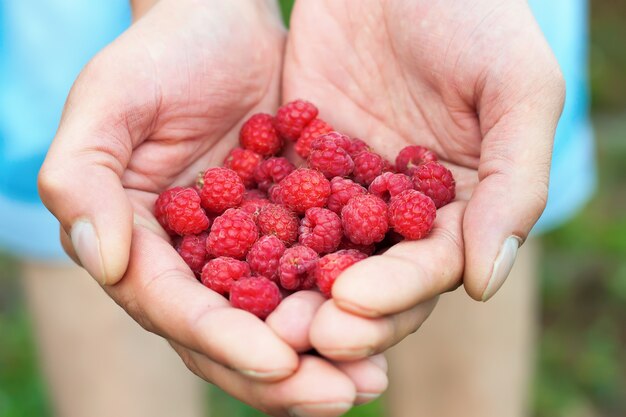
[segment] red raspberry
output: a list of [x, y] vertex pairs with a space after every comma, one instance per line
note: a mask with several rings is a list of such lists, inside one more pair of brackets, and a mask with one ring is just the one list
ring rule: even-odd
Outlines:
[[197, 192], [192, 188], [175, 187], [162, 193], [155, 202], [155, 215], [157, 219], [166, 231], [176, 233], [180, 235], [197, 234], [206, 230], [211, 223], [200, 205], [201, 201]]
[[292, 172], [279, 183], [278, 200], [287, 207], [299, 213], [304, 213], [308, 208], [315, 207], [323, 207], [326, 203], [330, 194], [330, 184], [323, 174], [318, 171], [304, 168], [300, 168]]
[[370, 149], [369, 145], [362, 140], [357, 138], [353, 138], [349, 147], [346, 149], [350, 155], [350, 156], [354, 158], [358, 153], [365, 151], [370, 151]]
[[337, 252], [326, 255], [319, 260], [315, 272], [315, 277], [318, 288], [326, 297], [331, 297], [332, 287], [337, 277], [345, 270], [357, 262], [368, 257], [363, 253], [356, 250], [342, 250]]
[[252, 277], [236, 281], [233, 283], [230, 294], [230, 302], [233, 307], [239, 308], [249, 312], [264, 320], [280, 303], [282, 298], [278, 286], [270, 280], [264, 277]]
[[256, 220], [259, 230], [262, 235], [274, 235], [284, 242], [288, 245], [292, 244], [297, 240], [299, 220], [296, 214], [285, 207], [277, 204], [269, 204], [262, 208]]
[[258, 189], [246, 189], [244, 192], [243, 199], [242, 197], [242, 202], [250, 200], [268, 199], [268, 195], [264, 192]]
[[408, 189], [413, 189], [413, 181], [406, 174], [386, 172], [375, 178], [369, 187], [369, 192], [374, 195], [388, 202], [390, 198]]
[[334, 252], [340, 243], [343, 236], [342, 222], [339, 216], [332, 211], [324, 208], [314, 207], [306, 210], [305, 215], [301, 222], [299, 230], [299, 243], [308, 247], [320, 254]]
[[260, 238], [251, 248], [246, 258], [252, 272], [256, 275], [264, 276], [274, 281], [278, 281], [278, 271], [279, 261], [286, 249], [285, 245], [280, 239], [273, 235], [267, 235]]
[[410, 176], [419, 165], [429, 162], [436, 161], [438, 159], [435, 153], [422, 146], [415, 145], [411, 145], [402, 149], [398, 154], [396, 158], [396, 168], [398, 172], [404, 173]]
[[327, 204], [328, 209], [340, 215], [342, 209], [353, 196], [364, 194], [368, 193], [365, 188], [351, 180], [339, 177], [335, 177], [330, 181], [331, 193], [328, 199]]
[[278, 204], [282, 204], [281, 190], [279, 186], [277, 185], [272, 185], [268, 191], [269, 198], [272, 203]]
[[203, 176], [203, 185], [200, 194], [202, 205], [206, 210], [212, 213], [221, 213], [227, 209], [238, 206], [242, 200], [245, 188], [241, 179], [234, 170], [226, 168], [218, 167], [208, 169]]
[[220, 216], [215, 219], [207, 240], [207, 251], [214, 256], [227, 256], [239, 259], [243, 259], [250, 248], [258, 238], [258, 230], [256, 224], [249, 214], [239, 209], [229, 209]]
[[279, 262], [279, 273], [280, 283], [283, 288], [294, 291], [310, 289], [314, 287], [315, 283], [314, 271], [319, 258], [317, 253], [309, 247], [302, 245], [295, 245], [285, 251]]
[[247, 149], [263, 156], [270, 156], [278, 153], [281, 151], [283, 144], [282, 138], [278, 135], [274, 126], [274, 119], [270, 114], [258, 113], [249, 118], [242, 126], [240, 132], [240, 143], [243, 148]]
[[344, 207], [341, 214], [344, 231], [346, 236], [354, 243], [362, 245], [369, 245], [383, 240], [388, 229], [387, 205], [384, 201], [377, 197], [369, 194], [354, 196]]
[[327, 133], [329, 133], [334, 130], [331, 125], [320, 119], [315, 119], [306, 125], [296, 143], [295, 150], [303, 159], [307, 159], [310, 153], [310, 148], [313, 141], [318, 137]]
[[246, 187], [250, 187], [254, 186], [254, 171], [263, 159], [262, 156], [250, 150], [241, 148], [233, 148], [224, 161], [224, 167], [229, 168], [237, 173]]
[[436, 208], [434, 203], [429, 197], [415, 190], [407, 190], [392, 198], [389, 207], [389, 223], [392, 228], [407, 239], [412, 240], [417, 240], [426, 236], [432, 228], [436, 215]]
[[353, 177], [355, 181], [363, 185], [368, 186], [374, 179], [385, 171], [390, 169], [390, 164], [381, 156], [375, 153], [368, 151], [362, 151], [353, 158], [354, 164]]
[[376, 248], [375, 244], [366, 245], [362, 245], [356, 244], [351, 241], [345, 236], [344, 236], [337, 250], [356, 250], [370, 256], [375, 252]]
[[272, 157], [260, 163], [255, 170], [254, 177], [259, 189], [267, 192], [273, 185], [278, 183], [297, 168], [287, 159], [283, 157]]
[[201, 276], [201, 281], [205, 286], [222, 295], [225, 295], [229, 293], [234, 282], [246, 277], [250, 276], [251, 272], [247, 263], [239, 260], [228, 257], [218, 257], [208, 261], [202, 269]]
[[275, 119], [275, 127], [282, 137], [295, 142], [300, 136], [305, 126], [314, 119], [315, 119], [318, 113], [318, 109], [311, 103], [303, 100], [296, 100], [285, 104], [278, 109]]
[[243, 201], [239, 207], [242, 210], [249, 214], [255, 222], [259, 214], [263, 207], [267, 205], [271, 204], [270, 200], [266, 198], [260, 198], [258, 199], [251, 199]]
[[413, 183], [416, 191], [420, 191], [432, 199], [438, 209], [447, 204], [455, 198], [455, 180], [450, 170], [437, 162], [429, 162], [416, 168], [413, 174]]
[[200, 274], [205, 263], [206, 263], [207, 259], [206, 241], [208, 234], [206, 232], [196, 235], [187, 235], [183, 237], [176, 247], [178, 253], [196, 275]]
[[348, 153], [341, 145], [340, 141], [330, 137], [334, 132], [321, 136], [314, 140], [311, 146], [311, 151], [308, 160], [309, 167], [316, 169], [324, 174], [328, 178], [348, 176], [354, 168], [354, 162]]

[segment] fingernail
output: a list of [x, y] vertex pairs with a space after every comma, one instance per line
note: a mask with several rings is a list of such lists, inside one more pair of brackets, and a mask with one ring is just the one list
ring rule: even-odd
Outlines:
[[291, 417], [314, 417], [333, 416], [345, 413], [352, 407], [351, 403], [336, 402], [338, 403], [309, 404], [295, 406], [289, 409], [288, 412]]
[[357, 405], [368, 403], [375, 400], [376, 399], [382, 394], [378, 393], [357, 393], [356, 396], [355, 404], [359, 404]]
[[380, 354], [369, 357], [368, 360], [375, 365], [385, 372], [389, 371], [388, 370], [388, 364], [386, 359], [384, 355], [383, 354]]
[[247, 377], [254, 379], [266, 381], [279, 380], [285, 378], [290, 375], [295, 371], [293, 370], [286, 369], [284, 370], [279, 370], [271, 371], [263, 372], [265, 371], [244, 370], [238, 369], [237, 371]]
[[482, 301], [487, 301], [499, 290], [508, 276], [514, 264], [518, 250], [522, 242], [521, 238], [514, 236], [509, 236], [504, 242], [495, 260], [491, 276], [482, 297]]
[[93, 226], [88, 220], [78, 220], [73, 225], [71, 229], [70, 235], [73, 247], [83, 267], [102, 285], [106, 285], [106, 276], [100, 250], [100, 242]]

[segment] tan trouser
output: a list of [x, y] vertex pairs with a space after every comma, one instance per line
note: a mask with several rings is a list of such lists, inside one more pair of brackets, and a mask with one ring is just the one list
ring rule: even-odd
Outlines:
[[[84, 271], [76, 267], [30, 264], [23, 266], [27, 296], [34, 318], [44, 371], [50, 386], [51, 397], [58, 417], [159, 417], [163, 416], [194, 417], [205, 415], [202, 382], [184, 368], [179, 359], [163, 340], [142, 330], [114, 303]], [[527, 242], [521, 250], [513, 272], [500, 292], [486, 304], [471, 301], [461, 289], [443, 296], [433, 314], [419, 331], [389, 353], [391, 386], [387, 395], [388, 417], [524, 417], [528, 386], [533, 364], [535, 319], [536, 248], [534, 242]]]

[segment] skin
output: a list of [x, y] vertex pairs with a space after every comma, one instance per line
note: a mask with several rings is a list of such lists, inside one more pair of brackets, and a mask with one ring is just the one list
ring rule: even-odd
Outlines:
[[[545, 206], [552, 139], [563, 101], [563, 82], [558, 67], [524, 2], [385, 1], [367, 0], [354, 7], [349, 1], [299, 0], [293, 12], [287, 50], [275, 5], [268, 1], [236, 1], [162, 0], [83, 69], [68, 98], [62, 121], [39, 177], [41, 199], [61, 223], [61, 239], [68, 253], [102, 283], [105, 291], [145, 328], [166, 338], [193, 372], [270, 415], [334, 416], [381, 393], [387, 386], [385, 359], [371, 355], [384, 350], [418, 328], [434, 308], [438, 295], [463, 284], [471, 297], [482, 300], [499, 246], [509, 234], [524, 239]], [[319, 105], [322, 117], [344, 132], [364, 139], [389, 159], [404, 145], [415, 143], [433, 148], [456, 174], [457, 200], [439, 211], [434, 230], [427, 239], [398, 244], [384, 254], [358, 263], [340, 276], [333, 290], [334, 301], [324, 301], [319, 294], [303, 292], [290, 297], [264, 323], [244, 311], [229, 308], [227, 300], [200, 285], [177, 254], [150, 212], [157, 194], [167, 188], [191, 183], [202, 168], [219, 165], [237, 140], [238, 129], [247, 116], [260, 111], [274, 112], [279, 102], [304, 97]], [[98, 240], [89, 250], [72, 240], [79, 224], [93, 229]], [[301, 354], [314, 346], [324, 357]], [[294, 320], [292, 311], [306, 311]]]

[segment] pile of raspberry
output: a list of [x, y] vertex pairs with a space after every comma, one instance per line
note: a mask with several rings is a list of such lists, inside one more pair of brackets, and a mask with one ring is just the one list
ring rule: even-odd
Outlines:
[[[155, 201], [155, 216], [166, 231], [172, 235], [175, 249], [205, 286], [229, 298], [232, 306], [246, 310], [264, 319], [278, 306], [284, 296], [296, 291], [316, 289], [329, 298], [333, 284], [340, 273], [353, 264], [402, 240], [415, 240], [425, 238], [432, 229], [437, 209], [455, 199], [455, 182], [451, 172], [439, 162], [435, 153], [421, 146], [411, 145], [401, 150], [393, 164], [372, 150], [364, 141], [336, 132], [331, 125], [318, 117], [318, 109], [310, 102], [297, 100], [281, 106], [275, 116], [262, 113], [251, 116], [242, 126], [239, 137], [240, 145], [229, 153], [222, 167], [209, 168], [201, 174], [195, 186], [171, 188], [163, 192]], [[295, 152], [304, 160], [292, 161], [281, 155], [289, 142], [295, 143]]]

